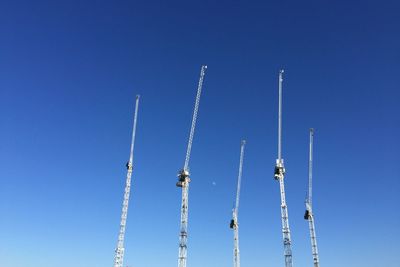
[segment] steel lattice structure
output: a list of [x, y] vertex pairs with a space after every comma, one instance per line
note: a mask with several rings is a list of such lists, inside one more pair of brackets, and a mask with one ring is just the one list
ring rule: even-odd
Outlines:
[[189, 166], [192, 145], [195, 129], [198, 111], [203, 82], [205, 74], [205, 70], [207, 69], [207, 65], [202, 65], [201, 68], [199, 83], [198, 84], [194, 110], [192, 120], [189, 137], [186, 155], [183, 169], [178, 173], [178, 181], [175, 186], [182, 188], [181, 217], [180, 223], [179, 246], [178, 267], [186, 267], [187, 257], [187, 249], [188, 209], [188, 196], [190, 179]]
[[308, 192], [307, 197], [305, 202], [306, 208], [304, 219], [308, 220], [309, 226], [310, 235], [312, 251], [313, 261], [313, 266], [315, 267], [319, 267], [319, 258], [317, 244], [315, 229], [314, 221], [314, 217], [312, 207], [312, 181], [313, 175], [312, 177], [313, 157], [313, 145], [314, 129], [311, 128], [309, 133], [310, 137], [309, 146], [309, 167]]
[[132, 136], [130, 151], [130, 155], [129, 160], [126, 165], [127, 169], [126, 183], [125, 188], [123, 200], [122, 210], [120, 224], [117, 246], [115, 252], [114, 267], [123, 267], [124, 251], [124, 242], [126, 226], [128, 211], [129, 200], [131, 187], [131, 179], [133, 168], [133, 156], [135, 139], [137, 118], [139, 102], [140, 97], [139, 94], [136, 98], [136, 102], [134, 116]]
[[233, 229], [234, 237], [233, 262], [234, 267], [240, 267], [240, 261], [239, 240], [239, 229], [238, 216], [239, 206], [240, 194], [241, 184], [243, 165], [244, 153], [246, 141], [242, 139], [240, 153], [239, 168], [237, 186], [236, 199], [235, 206], [232, 212], [232, 218], [230, 224], [230, 228]]
[[279, 99], [278, 122], [278, 159], [277, 157], [274, 173], [274, 178], [279, 181], [280, 188], [281, 204], [281, 213], [282, 229], [284, 249], [285, 267], [292, 267], [292, 259], [291, 238], [289, 225], [288, 210], [286, 200], [284, 181], [285, 174], [284, 161], [281, 155], [281, 147], [282, 125], [282, 94], [283, 70], [280, 70], [279, 75]]

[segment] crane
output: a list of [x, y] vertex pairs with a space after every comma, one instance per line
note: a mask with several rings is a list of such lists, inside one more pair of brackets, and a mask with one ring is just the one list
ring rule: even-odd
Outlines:
[[309, 164], [308, 187], [308, 192], [307, 197], [305, 203], [306, 209], [304, 217], [305, 220], [308, 220], [309, 226], [310, 235], [312, 251], [313, 261], [314, 267], [319, 267], [319, 258], [317, 245], [315, 229], [313, 212], [312, 209], [312, 174], [313, 152], [313, 144], [314, 130], [315, 129], [311, 128], [309, 134]]
[[188, 217], [188, 195], [190, 179], [189, 166], [192, 145], [193, 139], [196, 123], [199, 105], [203, 82], [205, 74], [207, 68], [206, 64], [201, 66], [200, 78], [198, 84], [194, 110], [192, 120], [186, 154], [185, 158], [184, 167], [179, 171], [178, 176], [178, 181], [175, 186], [182, 188], [181, 217], [180, 223], [179, 246], [178, 267], [186, 267], [187, 255], [187, 239]]
[[278, 156], [275, 167], [274, 172], [274, 178], [279, 181], [280, 188], [281, 204], [281, 210], [282, 230], [284, 247], [285, 267], [292, 267], [292, 261], [291, 238], [289, 224], [288, 211], [286, 201], [284, 182], [285, 169], [284, 166], [284, 161], [281, 155], [281, 147], [282, 125], [282, 88], [283, 76], [284, 70], [279, 70], [279, 96], [278, 119]]
[[130, 156], [128, 161], [126, 164], [127, 172], [125, 189], [124, 193], [122, 209], [118, 239], [116, 250], [115, 249], [114, 267], [123, 267], [124, 249], [124, 241], [128, 209], [129, 200], [131, 183], [131, 179], [133, 167], [133, 157], [136, 128], [138, 109], [140, 96], [138, 94], [136, 97], [136, 101], [134, 115], [133, 127], [131, 143], [130, 150]]
[[246, 141], [242, 139], [241, 144], [240, 154], [239, 169], [237, 185], [236, 199], [235, 206], [232, 212], [232, 218], [230, 224], [230, 228], [233, 229], [234, 235], [234, 240], [233, 261], [234, 267], [240, 267], [240, 261], [239, 242], [239, 238], [238, 227], [239, 229], [238, 220], [239, 203], [240, 195], [241, 182], [243, 165], [244, 152]]

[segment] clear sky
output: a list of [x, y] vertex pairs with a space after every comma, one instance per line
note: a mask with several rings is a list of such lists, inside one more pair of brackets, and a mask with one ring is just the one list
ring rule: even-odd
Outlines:
[[398, 1], [131, 1], [7, 1], [0, 2], [0, 267], [112, 267], [117, 237], [129, 149], [135, 94], [141, 94], [131, 199], [127, 226], [125, 264], [131, 267], [173, 267], [177, 265], [181, 191], [175, 186], [177, 172], [183, 165], [197, 83], [201, 64], [208, 64], [192, 153], [191, 166], [192, 179], [189, 200], [189, 234], [188, 267], [232, 267], [233, 234], [229, 226], [235, 193], [241, 137], [247, 139], [239, 217], [242, 266], [252, 267], [284, 265], [281, 231], [279, 185], [273, 178], [277, 139], [277, 77], [279, 68], [285, 67], [283, 119], [283, 156], [285, 160], [287, 199], [293, 243], [294, 267], [313, 266], [307, 222], [303, 218], [307, 182], [308, 128], [315, 127], [314, 208], [321, 263], [323, 267], [349, 266], [356, 267], [399, 267], [400, 185], [399, 143], [400, 129], [400, 21]]

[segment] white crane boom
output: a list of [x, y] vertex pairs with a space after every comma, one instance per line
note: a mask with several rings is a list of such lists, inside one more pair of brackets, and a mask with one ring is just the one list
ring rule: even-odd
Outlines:
[[307, 198], [305, 203], [306, 207], [305, 216], [304, 214], [304, 219], [308, 220], [309, 224], [310, 237], [311, 241], [312, 252], [313, 260], [313, 266], [315, 267], [319, 267], [319, 258], [317, 244], [315, 229], [313, 212], [312, 207], [312, 177], [313, 155], [313, 145], [314, 129], [311, 128], [310, 131], [309, 157], [309, 161], [308, 190]]
[[122, 209], [120, 225], [117, 246], [115, 252], [114, 267], [123, 267], [124, 249], [124, 242], [127, 218], [129, 201], [131, 183], [131, 179], [133, 167], [133, 156], [135, 139], [137, 119], [138, 109], [140, 96], [138, 94], [136, 97], [136, 102], [134, 116], [132, 136], [130, 151], [130, 156], [128, 161], [126, 165], [127, 169], [127, 173], [125, 189], [124, 193]]
[[280, 186], [281, 204], [281, 211], [282, 229], [284, 248], [285, 263], [285, 267], [292, 267], [292, 261], [291, 238], [289, 224], [288, 211], [286, 202], [284, 182], [284, 176], [285, 172], [284, 163], [281, 153], [282, 117], [282, 94], [283, 70], [279, 70], [279, 98], [278, 121], [278, 158], [276, 162], [274, 173], [274, 178], [279, 181]]
[[195, 129], [198, 111], [203, 82], [205, 74], [205, 70], [207, 69], [207, 65], [202, 65], [200, 75], [195, 103], [188, 143], [186, 155], [183, 169], [178, 173], [178, 181], [175, 185], [182, 188], [182, 192], [181, 213], [179, 247], [178, 263], [178, 267], [186, 267], [187, 255], [187, 238], [188, 216], [188, 195], [190, 179], [189, 168], [189, 164], [194, 133]]
[[237, 185], [236, 200], [235, 206], [232, 212], [233, 217], [230, 223], [230, 228], [233, 229], [234, 233], [234, 240], [233, 259], [233, 263], [234, 267], [240, 267], [240, 261], [239, 240], [239, 236], [238, 227], [239, 229], [238, 218], [239, 204], [240, 194], [241, 184], [243, 165], [244, 153], [246, 141], [242, 139], [241, 143], [240, 156], [239, 166], [238, 179]]
[[309, 204], [311, 208], [312, 205], [312, 174], [313, 156], [313, 145], [314, 129], [312, 128], [310, 128], [309, 137], [309, 175], [307, 201]]
[[191, 126], [186, 155], [185, 158], [184, 166], [184, 170], [188, 170], [192, 145], [194, 134], [197, 118], [200, 100], [203, 82], [205, 74], [205, 70], [207, 69], [207, 65], [203, 65], [201, 68], [200, 78], [199, 79], [195, 104], [194, 111], [193, 113]]
[[239, 207], [240, 195], [241, 183], [243, 166], [244, 152], [245, 147], [246, 143], [246, 140], [242, 140], [241, 142], [240, 159], [239, 167], [238, 180], [236, 196], [236, 201], [235, 206], [236, 214], [238, 214]]

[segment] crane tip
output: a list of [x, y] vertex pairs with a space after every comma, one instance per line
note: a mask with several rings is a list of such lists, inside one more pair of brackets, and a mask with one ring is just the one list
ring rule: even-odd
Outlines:
[[244, 145], [246, 144], [246, 140], [244, 139], [242, 139], [241, 144]]
[[284, 73], [284, 69], [280, 69], [279, 73], [282, 74]]
[[140, 95], [138, 93], [136, 96], [136, 99], [139, 99], [140, 97]]

